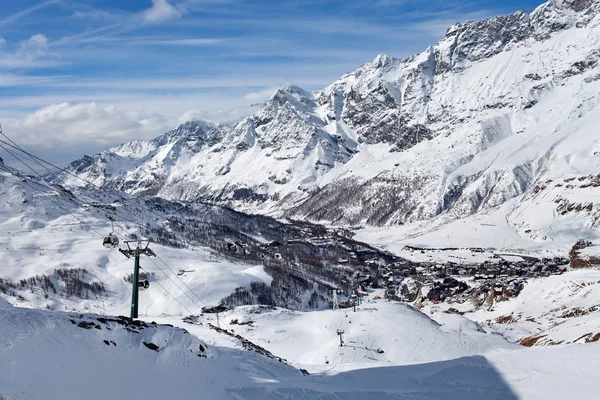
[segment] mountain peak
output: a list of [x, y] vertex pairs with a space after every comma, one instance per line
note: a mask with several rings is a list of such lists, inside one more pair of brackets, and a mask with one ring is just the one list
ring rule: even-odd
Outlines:
[[393, 66], [397, 65], [400, 61], [400, 60], [386, 54], [380, 54], [376, 56], [376, 57], [371, 63], [372, 66], [379, 69], [380, 68], [385, 68], [389, 66]]
[[271, 96], [271, 100], [276, 99], [282, 96], [288, 95], [292, 95], [293, 97], [300, 98], [312, 98], [311, 94], [306, 91], [300, 87], [296, 85], [288, 85], [278, 90]]
[[181, 124], [175, 129], [169, 132], [174, 136], [186, 135], [192, 133], [200, 134], [205, 133], [218, 126], [208, 121], [200, 120], [191, 120]]
[[310, 93], [299, 87], [295, 85], [289, 85], [276, 91], [273, 95], [265, 104], [267, 108], [272, 107], [273, 104], [278, 104], [282, 105], [286, 103], [290, 103], [301, 109], [309, 105], [313, 105], [314, 101], [314, 96]]

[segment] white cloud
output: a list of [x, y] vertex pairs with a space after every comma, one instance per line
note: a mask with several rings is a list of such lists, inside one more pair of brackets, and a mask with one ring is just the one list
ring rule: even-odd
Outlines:
[[47, 46], [48, 42], [48, 38], [43, 34], [36, 34], [32, 36], [27, 40], [21, 42], [21, 48], [24, 49], [32, 48], [39, 49]]
[[[179, 118], [145, 110], [132, 110], [121, 104], [117, 105], [88, 102], [75, 104], [64, 102], [46, 106], [21, 117], [2, 121], [5, 134], [35, 154], [57, 164], [65, 164], [81, 157], [85, 154], [93, 154], [133, 139], [149, 139], [173, 129], [185, 121], [202, 119], [217, 123], [238, 121], [256, 108], [243, 107], [232, 110], [225, 109], [204, 111], [196, 109], [186, 111]], [[16, 168], [22, 168], [16, 161], [7, 156], [4, 160]], [[156, 99], [163, 105], [165, 104], [164, 99]], [[139, 104], [139, 99], [131, 102]], [[188, 105], [191, 99], [186, 99]]]
[[226, 124], [234, 124], [240, 121], [254, 112], [259, 108], [256, 106], [240, 106], [242, 107], [230, 108], [208, 109], [203, 110], [195, 109], [185, 111], [178, 119], [178, 125], [188, 121], [203, 120], [219, 124], [219, 123]]
[[10, 136], [18, 138], [22, 144], [34, 146], [42, 146], [46, 148], [59, 148], [65, 144], [75, 146], [79, 143], [102, 145], [108, 146], [135, 138], [148, 138], [153, 137], [170, 129], [176, 125], [176, 121], [158, 114], [141, 111], [124, 110], [112, 105], [100, 106], [94, 102], [77, 104], [73, 104], [65, 102], [44, 107], [19, 119], [8, 120], [5, 124], [5, 129]]
[[0, 47], [4, 46], [6, 44], [6, 40], [4, 38], [0, 37]]
[[143, 17], [144, 21], [154, 23], [165, 21], [167, 20], [181, 17], [181, 10], [172, 5], [166, 0], [152, 0], [153, 6], [143, 12]]
[[279, 89], [284, 86], [276, 86], [274, 87], [270, 87], [260, 90], [261, 91], [250, 92], [245, 95], [244, 98], [245, 99], [249, 101], [263, 101], [269, 98]]
[[197, 109], [192, 109], [184, 112], [178, 119], [178, 123], [181, 124], [186, 122], [189, 121], [199, 120], [204, 118], [203, 115], [202, 111], [201, 111]]
[[[42, 34], [35, 34], [28, 39], [20, 42], [19, 48], [14, 51], [4, 51], [0, 52], [0, 69], [5, 69], [9, 70], [26, 68], [31, 69], [42, 67], [53, 67], [67, 64], [63, 61], [53, 59], [56, 54], [49, 54], [47, 50], [49, 42], [48, 38]], [[6, 76], [0, 75], [0, 86], [8, 86], [2, 83], [6, 81]], [[4, 39], [0, 38], [0, 48], [5, 43]], [[26, 80], [20, 79], [14, 81], [24, 82]]]

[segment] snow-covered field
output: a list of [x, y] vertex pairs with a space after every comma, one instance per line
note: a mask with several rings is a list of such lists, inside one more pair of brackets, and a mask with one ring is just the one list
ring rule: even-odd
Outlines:
[[[431, 221], [414, 223], [391, 227], [366, 227], [357, 231], [356, 239], [370, 243], [376, 243], [382, 247], [399, 255], [415, 261], [430, 261], [431, 251], [424, 255], [406, 250], [404, 246], [410, 246], [434, 249], [455, 248], [475, 248], [491, 249], [499, 253], [509, 252], [534, 255], [539, 257], [564, 256], [569, 252], [577, 237], [576, 235], [560, 240], [547, 241], [543, 240], [533, 240], [521, 234], [508, 222], [507, 218], [518, 206], [521, 199], [519, 198], [507, 202], [499, 207], [459, 219], [449, 218], [443, 215]], [[458, 262], [464, 256], [466, 261], [480, 261], [469, 257], [475, 256], [469, 252], [447, 252], [438, 252], [434, 257], [438, 260]], [[600, 231], [596, 229], [590, 229], [582, 236], [593, 240], [600, 239]], [[546, 221], [552, 234], [552, 225], [551, 221]], [[484, 259], [490, 259], [488, 254]]]
[[[96, 316], [13, 308], [0, 303], [0, 397], [7, 399], [48, 400], [126, 398], [162, 399], [167, 398], [190, 399], [196, 398], [225, 399], [402, 399], [550, 399], [593, 398], [600, 386], [594, 375], [600, 366], [600, 343], [519, 350], [496, 350], [480, 355], [414, 365], [393, 364], [338, 373], [334, 371], [305, 376], [297, 370], [251, 352], [212, 347], [181, 330], [150, 324], [143, 329], [111, 321], [99, 322]], [[297, 354], [315, 342], [295, 343]], [[79, 326], [82, 321], [99, 326], [86, 328]], [[156, 352], [142, 343], [159, 346]]]
[[[372, 299], [357, 307], [356, 313], [351, 309], [298, 312], [254, 306], [240, 307], [220, 315], [221, 320], [244, 337], [280, 356], [292, 362], [295, 366], [313, 371], [337, 372], [356, 369], [431, 362], [475, 355], [498, 349], [513, 349], [517, 347], [499, 335], [483, 333], [472, 321], [462, 318], [460, 329], [449, 329], [409, 306], [388, 301]], [[340, 347], [337, 330], [343, 330], [344, 346]]]

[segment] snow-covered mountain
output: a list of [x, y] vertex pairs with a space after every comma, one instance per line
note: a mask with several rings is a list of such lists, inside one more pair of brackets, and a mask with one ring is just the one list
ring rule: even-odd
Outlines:
[[185, 201], [203, 200], [228, 205], [241, 210], [294, 217], [335, 224], [387, 226], [442, 218], [451, 220], [487, 211], [514, 200], [505, 218], [521, 237], [543, 241], [568, 237], [591, 236], [600, 223], [600, 199], [599, 194], [600, 140], [595, 127], [600, 119], [600, 50], [600, 0], [551, 0], [531, 12], [520, 11], [507, 16], [452, 26], [440, 43], [402, 61], [383, 54], [319, 92], [309, 93], [294, 85], [277, 91], [257, 112], [234, 126], [220, 126], [198, 121], [189, 122], [153, 140], [127, 143], [92, 157], [87, 156], [71, 164], [70, 168], [83, 178], [136, 195], [150, 195]]

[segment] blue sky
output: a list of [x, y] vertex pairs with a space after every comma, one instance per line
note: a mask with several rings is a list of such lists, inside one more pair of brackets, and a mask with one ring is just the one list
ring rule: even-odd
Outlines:
[[26, 144], [46, 150], [54, 160], [65, 161], [132, 138], [146, 138], [160, 133], [187, 119], [202, 118], [217, 121], [233, 120], [247, 111], [249, 105], [263, 101], [278, 87], [292, 83], [309, 90], [323, 88], [345, 73], [383, 53], [401, 58], [422, 50], [440, 40], [448, 26], [456, 22], [483, 18], [538, 6], [542, 0], [362, 0], [295, 0], [283, 1], [261, 0], [6, 0], [0, 3], [0, 120], [6, 132], [18, 134]]

